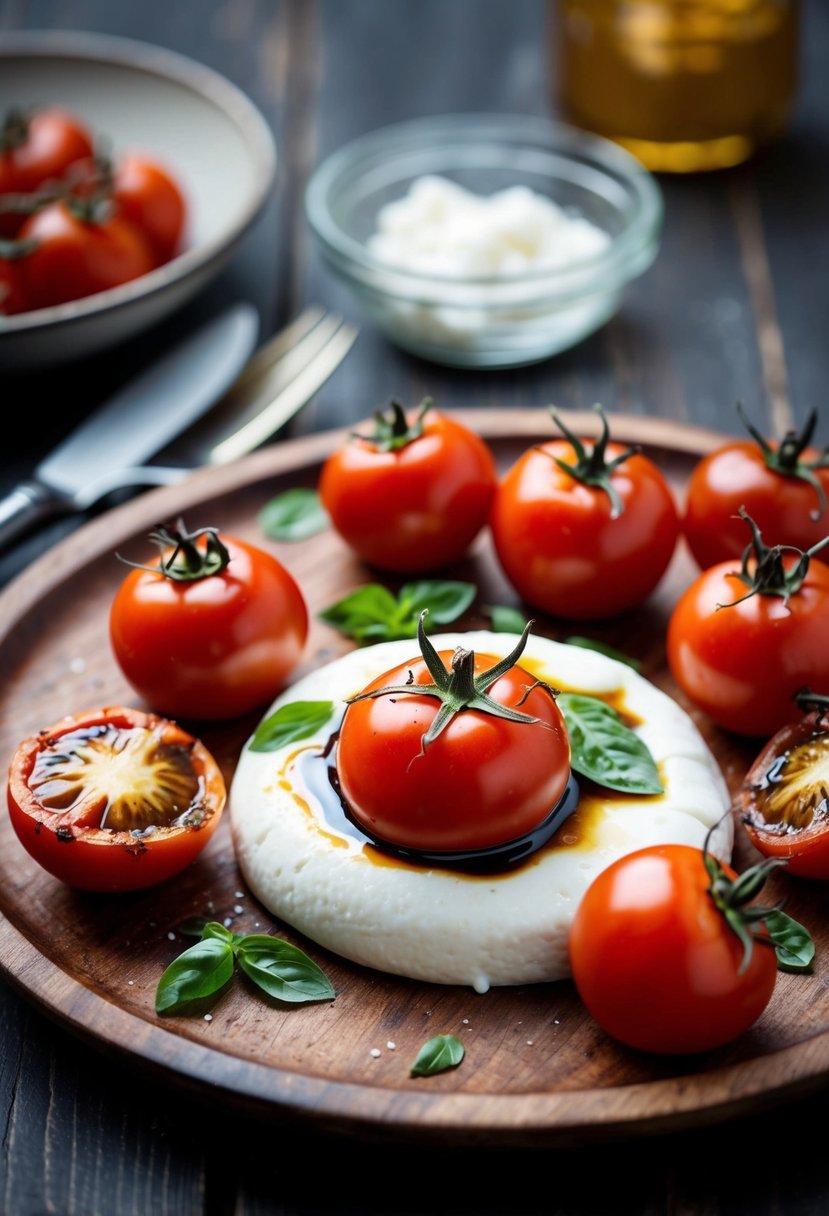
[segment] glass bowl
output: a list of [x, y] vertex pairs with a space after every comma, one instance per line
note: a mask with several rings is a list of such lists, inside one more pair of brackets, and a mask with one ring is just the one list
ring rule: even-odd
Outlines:
[[[459, 367], [513, 367], [537, 362], [563, 351], [599, 328], [619, 309], [626, 286], [649, 267], [657, 255], [663, 217], [663, 197], [654, 177], [633, 157], [613, 143], [538, 116], [460, 115], [410, 121], [386, 127], [356, 139], [327, 158], [312, 174], [305, 192], [305, 215], [326, 263], [349, 287], [364, 310], [395, 344], [434, 362]], [[476, 195], [483, 196], [521, 185], [603, 230], [608, 238], [602, 249], [585, 256], [563, 257], [559, 266], [488, 274], [436, 273], [395, 264], [374, 252], [372, 239], [381, 208], [406, 196], [412, 184], [425, 176], [445, 178]]]

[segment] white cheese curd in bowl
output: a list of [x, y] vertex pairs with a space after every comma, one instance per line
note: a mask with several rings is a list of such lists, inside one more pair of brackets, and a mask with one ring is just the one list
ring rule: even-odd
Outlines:
[[[403, 271], [434, 280], [430, 303], [396, 300], [390, 305], [396, 326], [428, 343], [449, 343], [463, 349], [490, 343], [494, 329], [508, 334], [516, 324], [550, 330], [557, 324], [558, 309], [528, 297], [525, 278], [579, 267], [607, 249], [611, 239], [605, 230], [522, 184], [478, 196], [447, 178], [427, 174], [415, 180], [406, 195], [383, 206], [376, 217], [376, 229], [367, 242], [367, 251], [392, 271]], [[586, 301], [568, 300], [565, 325], [581, 325], [596, 308], [594, 299]], [[440, 281], [452, 280], [469, 288], [461, 304], [454, 295], [440, 290]], [[490, 296], [493, 284], [501, 284], [502, 296], [495, 306]]]
[[522, 367], [564, 351], [595, 331], [616, 313], [630, 284], [650, 267], [658, 252], [664, 208], [657, 180], [633, 157], [611, 142], [537, 115], [454, 114], [410, 120], [362, 135], [331, 153], [311, 175], [305, 193], [305, 213], [324, 261], [352, 292], [358, 304], [393, 342], [421, 357], [449, 366], [483, 368]]
[[511, 186], [488, 195], [477, 195], [449, 179], [436, 175], [424, 175], [414, 180], [405, 196], [382, 207], [376, 218], [376, 230], [366, 244], [373, 256], [392, 265], [419, 273], [464, 279], [506, 277], [563, 267], [602, 252], [609, 244], [609, 234], [594, 224], [524, 185]]
[[[719, 767], [692, 720], [674, 701], [627, 665], [584, 649], [530, 635], [519, 663], [535, 677], [558, 687], [605, 698], [626, 715], [653, 755], [665, 786], [662, 795], [626, 795], [583, 785], [579, 806], [546, 844], [511, 870], [480, 874], [406, 861], [379, 849], [347, 820], [331, 787], [327, 767], [346, 699], [391, 668], [418, 657], [416, 641], [388, 642], [358, 649], [307, 675], [278, 697], [268, 716], [281, 706], [300, 701], [332, 701], [331, 718], [305, 738], [266, 752], [244, 747], [229, 793], [230, 818], [238, 864], [251, 891], [273, 915], [322, 947], [355, 963], [419, 981], [471, 987], [482, 994], [491, 987], [551, 981], [569, 976], [568, 933], [575, 910], [592, 879], [616, 858], [649, 844], [684, 843], [701, 847], [711, 827], [710, 849], [721, 861], [729, 861], [734, 837], [729, 794]], [[433, 635], [435, 649], [453, 651], [458, 645], [501, 658], [515, 648], [516, 635], [477, 631]]]

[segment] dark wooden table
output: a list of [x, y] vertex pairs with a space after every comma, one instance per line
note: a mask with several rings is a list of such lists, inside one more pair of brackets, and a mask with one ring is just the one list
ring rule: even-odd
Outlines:
[[[149, 1212], [183, 1214], [328, 1213], [632, 1213], [824, 1213], [829, 1201], [824, 1158], [825, 1093], [692, 1133], [557, 1150], [446, 1148], [374, 1143], [249, 1118], [151, 1079], [125, 1058], [105, 1057], [0, 982], [0, 1211], [11, 1216], [142, 1216]], [[818, 407], [820, 441], [829, 441], [827, 316], [829, 285], [829, 11], [821, 0], [806, 0], [801, 85], [793, 123], [777, 144], [745, 167], [714, 175], [661, 180], [667, 208], [661, 256], [610, 325], [571, 351], [535, 367], [492, 374], [440, 369], [397, 351], [366, 324], [351, 355], [290, 428], [297, 435], [357, 421], [395, 396], [413, 402], [428, 392], [444, 407], [559, 406], [583, 410], [599, 400], [610, 410], [678, 420], [737, 433], [737, 399], [769, 434], [779, 434]], [[218, 282], [171, 323], [102, 358], [46, 373], [2, 377], [0, 388], [4, 417], [38, 418], [30, 433], [3, 443], [0, 491], [14, 484], [76, 421], [171, 339], [231, 296], [253, 300], [267, 334], [312, 301], [355, 315], [352, 303], [316, 260], [301, 215], [302, 186], [317, 160], [354, 136], [390, 121], [455, 110], [554, 113], [543, 0], [201, 0], [196, 6], [148, 0], [0, 0], [0, 30], [60, 28], [112, 33], [165, 45], [214, 67], [247, 91], [271, 123], [280, 149], [280, 171], [275, 197]], [[82, 521], [62, 521], [0, 560], [4, 584]]]

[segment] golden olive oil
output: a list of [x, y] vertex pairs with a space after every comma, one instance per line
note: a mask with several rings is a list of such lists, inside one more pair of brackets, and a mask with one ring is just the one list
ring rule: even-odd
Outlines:
[[743, 162], [780, 132], [788, 121], [796, 92], [800, 0], [554, 0], [551, 32], [556, 87], [562, 116], [571, 123], [619, 142], [656, 172], [692, 172], [724, 168]]

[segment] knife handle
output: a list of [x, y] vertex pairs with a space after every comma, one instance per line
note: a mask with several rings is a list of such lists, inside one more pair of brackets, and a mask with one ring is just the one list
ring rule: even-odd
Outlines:
[[61, 514], [67, 508], [58, 495], [37, 481], [28, 480], [21, 483], [0, 500], [0, 549], [5, 548], [40, 521]]

